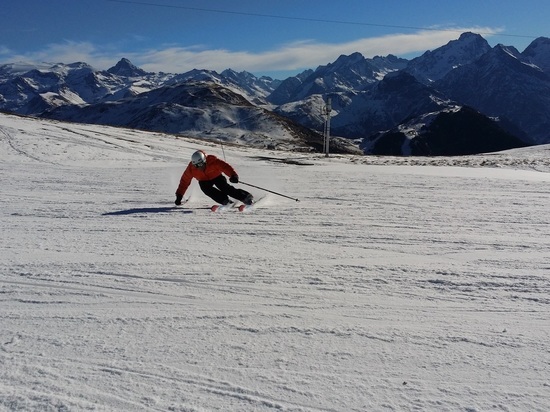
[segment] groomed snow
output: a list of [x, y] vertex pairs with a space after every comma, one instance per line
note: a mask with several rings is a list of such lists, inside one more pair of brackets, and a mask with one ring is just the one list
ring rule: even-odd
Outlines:
[[[482, 156], [436, 159], [300, 155], [300, 161], [283, 162], [297, 155], [218, 145], [165, 135], [105, 127], [42, 121], [0, 114], [0, 410], [15, 411], [410, 411], [550, 411], [550, 174], [548, 146]], [[179, 177], [192, 152], [199, 148], [228, 159], [244, 181], [299, 198], [300, 202], [268, 194], [251, 213], [210, 213], [211, 202], [193, 185], [189, 204], [179, 208], [172, 205]]]

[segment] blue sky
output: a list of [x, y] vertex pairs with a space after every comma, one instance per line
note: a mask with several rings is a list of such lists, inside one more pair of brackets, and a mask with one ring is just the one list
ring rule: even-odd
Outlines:
[[493, 46], [499, 43], [514, 46], [521, 52], [537, 37], [549, 37], [550, 1], [546, 0], [416, 0], [389, 0], [381, 1], [359, 0], [138, 0], [3, 0], [0, 30], [0, 65], [19, 61], [65, 63], [83, 61], [99, 69], [108, 69], [124, 56], [146, 71], [180, 73], [196, 68], [220, 71], [229, 68], [282, 79], [306, 69], [333, 62], [339, 55], [360, 52], [366, 57], [391, 54], [411, 58], [443, 45], [466, 31], [478, 32]]

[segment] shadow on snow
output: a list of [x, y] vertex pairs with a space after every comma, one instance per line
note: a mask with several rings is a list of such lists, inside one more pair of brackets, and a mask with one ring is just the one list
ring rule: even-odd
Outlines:
[[175, 211], [180, 211], [183, 213], [193, 213], [193, 211], [188, 209], [184, 209], [173, 206], [169, 207], [157, 207], [135, 208], [117, 211], [103, 213], [102, 216], [115, 216], [122, 215], [141, 214], [164, 213], [169, 213]]

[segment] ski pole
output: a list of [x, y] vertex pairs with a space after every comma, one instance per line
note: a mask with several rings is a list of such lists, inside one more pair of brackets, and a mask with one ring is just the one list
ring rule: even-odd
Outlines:
[[220, 141], [222, 151], [223, 155], [224, 161], [228, 161], [226, 159], [224, 148], [223, 142]]
[[239, 183], [252, 187], [271, 193], [276, 195], [294, 200], [297, 202], [301, 201], [300, 200], [296, 198], [291, 197], [268, 189], [264, 188], [251, 184], [241, 181], [239, 181]]

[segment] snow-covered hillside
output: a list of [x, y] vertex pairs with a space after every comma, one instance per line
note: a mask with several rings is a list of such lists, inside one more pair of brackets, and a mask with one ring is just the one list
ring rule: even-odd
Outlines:
[[[297, 155], [248, 148], [222, 147], [195, 140], [115, 128], [37, 120], [0, 114], [0, 325], [0, 411], [69, 411], [92, 410], [127, 411], [411, 411], [549, 411], [550, 403], [550, 169], [548, 146], [459, 158], [409, 158]], [[192, 152], [200, 148], [228, 159], [244, 181], [299, 198], [299, 202], [268, 194], [251, 213], [213, 213], [207, 209], [212, 203], [193, 185], [187, 206], [174, 207], [174, 193], [181, 173]]]

